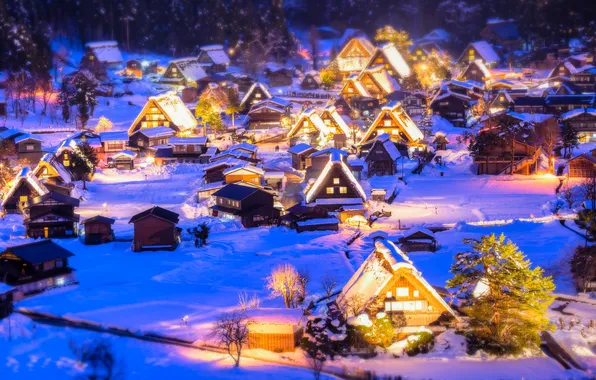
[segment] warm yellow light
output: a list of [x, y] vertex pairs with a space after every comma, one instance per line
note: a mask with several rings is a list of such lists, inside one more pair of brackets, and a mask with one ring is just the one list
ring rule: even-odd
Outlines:
[[155, 159], [153, 158], [155, 157], [149, 156], [146, 158], [146, 162], [150, 164], [154, 163]]

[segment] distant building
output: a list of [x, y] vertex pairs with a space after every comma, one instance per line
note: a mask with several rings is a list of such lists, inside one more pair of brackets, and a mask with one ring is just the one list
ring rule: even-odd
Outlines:
[[100, 41], [96, 42], [90, 42], [85, 44], [85, 52], [80, 66], [84, 66], [86, 63], [96, 61], [100, 62], [105, 65], [106, 68], [111, 69], [118, 69], [122, 67], [123, 61], [122, 55], [118, 47], [118, 43], [115, 41]]
[[491, 45], [486, 41], [477, 41], [469, 44], [457, 60], [456, 64], [461, 67], [465, 67], [474, 61], [479, 60], [489, 69], [495, 67], [499, 64], [500, 60], [499, 56]]
[[387, 73], [399, 83], [411, 74], [411, 69], [397, 48], [394, 43], [386, 43], [376, 48], [365, 68], [368, 69], [375, 67], [373, 66], [382, 65], [387, 71]]
[[199, 63], [206, 71], [210, 73], [225, 72], [230, 64], [230, 59], [224, 49], [223, 45], [209, 45], [201, 47], [197, 59]]
[[84, 228], [83, 238], [86, 245], [102, 244], [110, 242], [114, 240], [114, 234], [112, 227], [115, 221], [114, 219], [105, 217], [100, 215], [98, 215], [84, 220], [80, 223]]
[[568, 161], [568, 174], [570, 178], [588, 178], [593, 179], [596, 175], [596, 150], [593, 150], [590, 155], [585, 153], [574, 157]]
[[560, 119], [564, 122], [568, 123], [578, 131], [579, 141], [583, 143], [588, 142], [596, 142], [596, 108], [578, 108], [561, 115]]
[[265, 74], [268, 80], [270, 87], [285, 87], [293, 85], [293, 70], [286, 68], [280, 68], [275, 70], [267, 69], [265, 70]]
[[337, 65], [341, 78], [337, 79], [342, 79], [352, 74], [361, 72], [366, 66], [375, 50], [374, 45], [365, 37], [355, 37], [346, 42], [337, 55], [334, 61]]
[[488, 21], [484, 29], [479, 33], [482, 39], [500, 48], [505, 53], [523, 49], [523, 41], [519, 32], [517, 24], [512, 20], [493, 19]]
[[466, 81], [470, 80], [476, 82], [483, 83], [492, 77], [492, 75], [490, 71], [483, 62], [482, 60], [476, 59], [468, 64], [468, 66], [462, 71], [458, 77], [459, 80]]
[[141, 111], [129, 128], [128, 132], [129, 136], [141, 129], [158, 127], [162, 126], [172, 128], [176, 133], [185, 134], [192, 134], [198, 123], [195, 117], [178, 96], [173, 92], [167, 92], [160, 95], [150, 97]]
[[248, 126], [248, 130], [256, 130], [278, 128], [282, 127], [282, 122], [283, 118], [289, 115], [291, 111], [291, 102], [290, 102], [278, 97], [271, 97], [253, 104], [248, 112], [249, 119]]
[[134, 232], [132, 248], [135, 252], [150, 250], [175, 250], [180, 242], [180, 237], [181, 229], [176, 226], [179, 220], [179, 214], [157, 206], [151, 208], [133, 216], [128, 223], [134, 225]]
[[276, 206], [273, 193], [253, 184], [240, 182], [227, 185], [212, 194], [212, 196], [216, 204], [210, 207], [213, 216], [240, 220], [240, 221], [245, 228], [263, 225], [268, 225], [280, 222], [281, 210]]
[[171, 61], [159, 82], [164, 84], [188, 86], [196, 85], [197, 81], [207, 76], [206, 73], [195, 57], [185, 57], [187, 58], [182, 58]]
[[307, 71], [304, 75], [304, 77], [300, 83], [300, 87], [305, 90], [315, 90], [320, 88], [321, 84], [321, 80], [320, 76], [318, 72], [314, 70], [310, 71]]
[[80, 203], [79, 199], [54, 191], [50, 191], [37, 197], [30, 199], [25, 206], [25, 215], [24, 223], [28, 237], [37, 238], [59, 238], [74, 237], [78, 235], [78, 223], [81, 217], [74, 212]]
[[241, 101], [241, 108], [243, 108], [245, 112], [248, 112], [251, 106], [263, 100], [273, 98], [269, 91], [265, 85], [259, 82], [255, 82], [248, 90]]
[[168, 140], [176, 134], [174, 130], [168, 127], [160, 126], [161, 127], [146, 128], [138, 130], [130, 136], [130, 145], [142, 149], [146, 149], [152, 147], [164, 145], [168, 143]]
[[287, 135], [290, 146], [300, 143], [305, 143], [314, 146], [323, 145], [330, 133], [327, 126], [316, 112], [315, 108], [308, 108], [301, 113]]
[[309, 158], [311, 154], [317, 151], [317, 149], [306, 143], [300, 143], [293, 146], [288, 149], [288, 153], [290, 153], [292, 160], [292, 167], [296, 170], [305, 170], [310, 164]]

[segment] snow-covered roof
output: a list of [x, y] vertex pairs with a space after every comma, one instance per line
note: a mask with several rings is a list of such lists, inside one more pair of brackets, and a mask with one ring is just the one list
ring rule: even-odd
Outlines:
[[26, 183], [39, 194], [39, 196], [49, 193], [49, 191], [40, 181], [33, 173], [29, 168], [23, 168], [17, 177], [12, 186], [5, 196], [3, 200], [2, 205], [4, 207], [6, 203], [12, 196], [17, 189], [24, 183]]
[[[401, 54], [393, 43], [385, 43], [378, 48], [386, 58], [389, 64], [398, 75], [403, 78], [407, 77], [412, 73], [410, 68]], [[368, 67], [373, 63], [369, 62]]]
[[229, 147], [226, 151], [227, 152], [232, 152], [236, 150], [244, 150], [248, 151], [252, 153], [256, 153], [258, 150], [258, 146], [256, 145], [244, 142], [242, 143], [236, 144]]
[[114, 141], [128, 141], [129, 137], [127, 132], [125, 131], [118, 131], [116, 132], [102, 132], [99, 134], [101, 142]]
[[145, 135], [145, 136], [150, 138], [171, 136], [175, 135], [175, 131], [172, 129], [168, 127], [162, 126], [157, 126], [159, 127], [141, 129], [134, 133], [139, 133]]
[[[365, 68], [369, 60], [370, 56], [374, 53], [375, 47], [366, 37], [354, 37], [345, 44], [337, 55], [336, 61], [338, 65], [338, 69], [342, 72], [355, 72], [360, 71]], [[365, 56], [349, 57], [343, 57], [355, 43], [360, 43], [364, 50], [366, 55]]]
[[199, 137], [174, 137], [170, 139], [169, 139], [168, 143], [172, 145], [186, 145], [190, 144], [201, 145], [206, 145], [208, 142], [208, 138], [205, 136], [201, 136]]
[[310, 121], [314, 127], [318, 130], [321, 135], [325, 136], [329, 134], [329, 130], [314, 108], [306, 108], [301, 114], [297, 121], [292, 127], [286, 136], [289, 138], [293, 137], [302, 127], [305, 120]]
[[366, 88], [359, 79], [359, 76], [356, 74], [354, 74], [347, 78], [347, 79], [340, 93], [344, 93], [344, 89], [346, 89], [351, 83], [356, 88], [357, 94], [358, 95], [365, 97], [371, 97], [371, 95]]
[[500, 90], [498, 93], [496, 98], [495, 99], [495, 100], [499, 99], [499, 98], [501, 95], [505, 97], [508, 102], [511, 103], [514, 101], [508, 92], [504, 90]]
[[378, 83], [382, 90], [387, 94], [391, 93], [400, 89], [398, 82], [392, 77], [389, 74], [383, 65], [380, 64], [364, 70], [363, 70], [359, 76], [359, 80], [361, 81], [363, 77], [367, 74], [371, 76], [376, 83]]
[[170, 61], [170, 63], [176, 66], [179, 70], [182, 75], [186, 80], [195, 81], [199, 80], [208, 76], [195, 57], [186, 57]]
[[118, 47], [118, 43], [115, 41], [100, 41], [96, 42], [90, 42], [85, 44], [86, 47], [92, 50], [97, 59], [101, 62], [106, 63], [121, 63], [123, 60], [122, 55]]
[[421, 40], [432, 41], [448, 41], [450, 37], [449, 33], [443, 29], [437, 28], [438, 29], [434, 29], [423, 37]]
[[277, 113], [283, 114], [287, 111], [286, 110], [269, 103], [264, 102], [260, 102], [253, 104], [253, 105], [248, 113], [248, 114], [255, 113], [259, 111], [264, 109], [268, 109]]
[[225, 175], [238, 171], [243, 170], [251, 172], [258, 175], [264, 175], [264, 170], [255, 166], [251, 165], [247, 163], [243, 163], [229, 168], [223, 171], [224, 176]]
[[181, 131], [184, 131], [195, 128], [198, 124], [196, 119], [190, 110], [186, 106], [178, 95], [173, 90], [159, 95], [150, 97], [142, 110], [132, 124], [128, 131], [129, 135], [133, 133], [135, 127], [136, 127], [147, 110], [149, 108], [154, 104], [162, 111], [165, 117]]
[[10, 138], [17, 135], [24, 134], [25, 132], [21, 130], [17, 129], [8, 129], [0, 133], [0, 140]]
[[287, 150], [289, 153], [296, 154], [300, 154], [312, 149], [315, 149], [310, 145], [305, 143], [301, 143], [291, 147]]
[[434, 233], [430, 230], [426, 228], [422, 227], [414, 227], [404, 232], [403, 237], [406, 238], [420, 232], [429, 236], [434, 236]]
[[[470, 43], [470, 47], [471, 45], [485, 61], [490, 63], [497, 62], [501, 59], [494, 49], [491, 44], [486, 41], [480, 40], [482, 41], [478, 41]], [[467, 54], [467, 48], [465, 52], [464, 50], [464, 55]]]
[[349, 182], [350, 182], [360, 196], [363, 201], [366, 201], [367, 197], [362, 187], [343, 160], [343, 155], [335, 151], [331, 153], [329, 161], [320, 174], [313, 185], [308, 191], [306, 195], [306, 203], [311, 203], [318, 194], [323, 184], [326, 183], [327, 177], [331, 171], [332, 168], [339, 166]]
[[250, 324], [267, 324], [300, 325], [304, 312], [300, 309], [274, 308], [257, 308], [255, 309], [248, 309], [244, 312], [246, 317], [250, 322]]
[[214, 64], [221, 64], [226, 65], [230, 64], [230, 60], [224, 49], [222, 45], [207, 45], [200, 48], [203, 53], [207, 54]]
[[[376, 142], [381, 143], [390, 156], [390, 157], [394, 162], [401, 157], [401, 155], [399, 151], [392, 140], [391, 140], [389, 135], [385, 133], [383, 133], [376, 138]], [[373, 149], [372, 149], [368, 152], [367, 156], [373, 153]]]
[[56, 172], [63, 182], [68, 184], [72, 182], [72, 178], [70, 174], [60, 162], [56, 158], [53, 153], [47, 153], [42, 157], [34, 171], [38, 176], [40, 171], [42, 167], [48, 167], [52, 169]]
[[114, 154], [112, 157], [113, 158], [117, 158], [123, 156], [133, 159], [137, 156], [137, 153], [133, 151], [129, 150], [123, 150], [119, 152]]
[[213, 161], [203, 167], [203, 170], [206, 171], [222, 166], [232, 167], [237, 165], [241, 165], [245, 163], [245, 161], [232, 157], [228, 157], [227, 159], [221, 160]]
[[14, 139], [14, 142], [17, 143], [17, 144], [26, 140], [34, 140], [38, 141], [43, 142], [43, 139], [40, 137], [36, 137], [30, 134], [24, 134]]
[[299, 221], [295, 223], [299, 226], [312, 226], [321, 225], [336, 224], [340, 223], [338, 219], [334, 217], [329, 217], [331, 218], [317, 218], [300, 221]]
[[483, 62], [482, 60], [478, 59], [477, 59], [472, 62], [478, 67], [478, 69], [481, 71], [484, 78], [490, 78], [492, 75], [490, 71]]
[[346, 151], [345, 151], [335, 148], [326, 148], [315, 152], [313, 152], [310, 157], [317, 157], [326, 155], [337, 154], [347, 157], [350, 154]]
[[406, 112], [399, 101], [392, 101], [382, 107], [381, 111], [369, 129], [365, 133], [361, 140], [361, 144], [367, 142], [372, 133], [380, 124], [382, 119], [387, 113], [390, 114], [393, 119], [397, 121], [399, 125], [409, 138], [413, 141], [423, 140], [424, 135]]
[[579, 108], [572, 110], [561, 115], [561, 119], [565, 120], [573, 118], [585, 113], [594, 116], [596, 116], [596, 109], [594, 108], [585, 108], [587, 109], [582, 108]]
[[259, 82], [255, 82], [249, 89], [246, 93], [241, 102], [241, 105], [244, 105], [248, 100], [250, 96], [255, 89], [260, 88], [267, 98], [272, 98], [271, 94], [270, 93], [265, 85]]
[[324, 111], [328, 112], [334, 121], [335, 121], [346, 136], [349, 136], [350, 132], [350, 130], [344, 118], [339, 113], [334, 105], [330, 105], [326, 107], [325, 107]]
[[309, 76], [313, 79], [314, 79], [317, 84], [321, 84], [321, 80], [319, 72], [315, 70], [311, 70], [304, 73], [304, 77], [305, 79], [308, 75]]

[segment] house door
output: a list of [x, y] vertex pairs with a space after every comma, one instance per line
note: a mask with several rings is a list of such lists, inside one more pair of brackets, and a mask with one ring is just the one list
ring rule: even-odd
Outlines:
[[49, 236], [49, 229], [48, 227], [44, 227], [43, 232], [44, 230], [44, 238], [48, 238]]

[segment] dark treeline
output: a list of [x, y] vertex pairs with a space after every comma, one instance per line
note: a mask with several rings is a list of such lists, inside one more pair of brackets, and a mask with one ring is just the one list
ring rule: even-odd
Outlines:
[[[0, 48], [11, 53], [12, 38], [24, 38], [34, 44], [45, 44], [44, 37], [65, 38], [82, 43], [95, 40], [112, 39], [119, 41], [122, 47], [137, 51], [154, 51], [178, 57], [194, 53], [199, 45], [224, 42], [231, 48], [253, 40], [266, 45], [262, 48], [282, 59], [290, 55], [293, 47], [289, 29], [323, 25], [329, 25], [341, 31], [347, 27], [363, 29], [372, 36], [377, 27], [387, 24], [408, 30], [412, 36], [419, 37], [433, 28], [441, 27], [453, 34], [456, 43], [462, 44], [474, 39], [490, 17], [513, 18], [517, 20], [524, 37], [540, 45], [558, 43], [576, 36], [593, 37], [596, 26], [596, 7], [586, 6], [585, 0], [315, 0], [0, 0]], [[9, 65], [6, 58], [0, 58], [2, 67]], [[17, 44], [17, 48], [27, 49]]]

